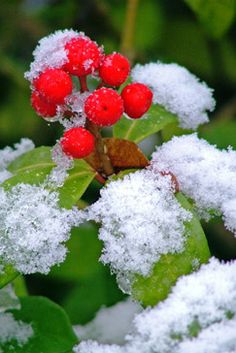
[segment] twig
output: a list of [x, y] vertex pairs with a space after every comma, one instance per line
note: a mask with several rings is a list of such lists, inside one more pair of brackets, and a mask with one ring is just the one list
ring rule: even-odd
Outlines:
[[121, 43], [121, 52], [128, 57], [131, 63], [133, 63], [132, 62], [134, 58], [134, 43], [135, 23], [137, 14], [138, 2], [140, 0], [126, 0], [128, 1], [126, 11], [126, 15], [124, 28]]

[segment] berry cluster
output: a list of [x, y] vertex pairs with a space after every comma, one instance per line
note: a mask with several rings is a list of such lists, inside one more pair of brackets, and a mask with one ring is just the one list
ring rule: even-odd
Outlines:
[[[70, 35], [67, 39], [60, 37], [60, 51], [63, 42], [63, 54], [65, 57], [63, 61], [50, 59], [50, 45], [45, 55], [48, 59], [48, 65], [35, 74], [31, 81], [32, 85], [32, 89], [31, 102], [34, 109], [39, 115], [47, 119], [54, 117], [56, 121], [58, 115], [61, 114], [63, 119], [68, 119], [68, 117], [73, 117], [76, 113], [70, 110], [69, 101], [71, 95], [75, 93], [76, 89], [71, 78], [74, 76], [78, 78], [80, 83], [80, 94], [88, 90], [86, 80], [87, 75], [93, 75], [99, 77], [100, 81], [96, 89], [84, 98], [83, 113], [90, 123], [94, 124], [98, 127], [110, 126], [116, 123], [121, 117], [124, 112], [132, 119], [138, 119], [148, 110], [152, 102], [152, 92], [148, 87], [140, 83], [132, 83], [127, 85], [119, 94], [117, 90], [128, 78], [130, 71], [130, 66], [127, 58], [118, 53], [113, 53], [106, 56], [100, 47], [93, 41], [82, 33], [74, 32], [74, 36]], [[95, 139], [92, 133], [82, 126], [75, 123], [72, 128], [66, 131], [61, 140], [61, 146], [64, 153], [73, 158], [83, 158], [87, 156], [94, 150], [95, 144]], [[52, 56], [58, 53], [53, 53]]]

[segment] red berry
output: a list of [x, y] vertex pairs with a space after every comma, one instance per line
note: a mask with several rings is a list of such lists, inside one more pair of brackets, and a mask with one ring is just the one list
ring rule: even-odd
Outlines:
[[97, 69], [100, 64], [101, 59], [102, 55], [101, 51], [97, 44], [89, 38], [81, 36], [72, 39], [65, 45], [65, 49], [67, 53], [68, 62], [64, 65], [64, 69], [70, 73], [77, 76], [82, 76], [87, 75], [91, 73], [96, 69]]
[[124, 101], [124, 109], [127, 114], [130, 118], [137, 119], [141, 117], [150, 108], [152, 101], [153, 94], [151, 90], [145, 85], [140, 83], [134, 83], [127, 85], [122, 91], [121, 95]]
[[95, 142], [94, 137], [89, 131], [84, 128], [80, 127], [75, 127], [66, 131], [63, 136], [60, 142], [62, 147], [63, 152], [69, 156], [75, 158], [83, 158], [89, 155], [94, 150]]
[[42, 97], [44, 99], [51, 103], [58, 104], [63, 104], [66, 96], [71, 94], [73, 87], [71, 77], [67, 73], [60, 69], [49, 68], [39, 75], [37, 79], [33, 82], [36, 89]]
[[118, 53], [112, 53], [114, 54], [106, 55], [99, 69], [99, 74], [101, 78], [104, 83], [113, 86], [119, 86], [126, 81], [130, 71], [130, 65], [126, 57]]
[[54, 117], [56, 114], [56, 104], [47, 102], [41, 97], [37, 91], [33, 91], [31, 97], [31, 103], [33, 108], [36, 112], [39, 115], [43, 117]]
[[84, 107], [85, 112], [89, 120], [96, 124], [100, 126], [108, 126], [112, 125], [118, 121], [123, 113], [124, 109], [123, 106], [123, 102], [121, 96], [117, 92], [110, 88], [104, 88], [104, 87], [95, 91], [86, 99]]

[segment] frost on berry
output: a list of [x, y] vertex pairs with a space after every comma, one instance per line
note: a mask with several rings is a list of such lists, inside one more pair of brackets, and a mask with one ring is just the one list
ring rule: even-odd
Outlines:
[[85, 103], [84, 109], [88, 119], [99, 126], [109, 126], [114, 124], [120, 119], [122, 115], [124, 110], [123, 105], [123, 101], [120, 95], [114, 90], [110, 88], [100, 88], [93, 92], [87, 99]]
[[65, 98], [72, 93], [72, 87], [73, 89], [72, 81], [71, 77], [65, 72], [63, 70], [57, 69], [48, 68], [43, 72], [35, 79], [33, 84], [36, 89], [38, 94], [40, 95], [42, 99], [50, 103], [58, 104], [62, 104], [65, 102]]
[[161, 254], [174, 253], [179, 252], [183, 250], [185, 240], [184, 231], [184, 222], [189, 221], [191, 217], [190, 213], [183, 209], [175, 198], [174, 195], [170, 176], [166, 175], [155, 174], [149, 171], [139, 171], [123, 177], [125, 179], [110, 182], [101, 192], [101, 198], [94, 204], [88, 208], [88, 218], [101, 223], [101, 227], [99, 233], [99, 237], [104, 243], [104, 249], [100, 260], [105, 264], [110, 264], [112, 270], [120, 276], [129, 279], [133, 274], [137, 273], [148, 276], [154, 264], [160, 258]]
[[14, 148], [12, 148], [8, 146], [1, 150], [0, 151], [0, 183], [1, 183], [12, 176], [12, 175], [7, 169], [8, 165], [18, 157], [23, 154], [33, 149], [34, 148], [34, 144], [31, 140], [26, 138], [22, 138], [19, 143], [15, 143]]
[[73, 158], [84, 158], [91, 154], [93, 152], [95, 145], [95, 141], [94, 137], [89, 131], [84, 128], [80, 127], [76, 127], [70, 129], [65, 132], [60, 142], [63, 152], [67, 155]]
[[119, 86], [125, 82], [128, 76], [130, 71], [130, 67], [128, 59], [122, 55], [118, 53], [112, 53], [112, 54], [105, 56], [99, 68], [99, 75], [104, 83], [111, 86]]
[[179, 119], [179, 123], [182, 128], [191, 129], [195, 130], [201, 124], [208, 122], [208, 118], [207, 111], [213, 111], [215, 106], [215, 101], [212, 96], [213, 90], [208, 87], [204, 82], [200, 82], [198, 78], [189, 72], [187, 69], [176, 64], [165, 64], [158, 62], [144, 65], [136, 65], [131, 73], [132, 80], [145, 84], [151, 88], [154, 95], [153, 102], [164, 106], [169, 111], [177, 115]]
[[134, 322], [134, 330], [126, 337], [127, 343], [121, 346], [115, 345], [103, 345], [92, 341], [82, 342], [75, 348], [74, 352], [79, 353], [134, 353], [138, 352], [153, 353], [193, 353], [223, 353], [221, 352], [234, 353], [236, 349], [236, 282], [235, 278], [236, 262], [226, 264], [222, 263], [215, 259], [211, 259], [210, 263], [202, 266], [200, 270], [189, 275], [181, 277], [173, 288], [171, 293], [167, 299], [155, 307], [146, 309], [135, 317]]
[[45, 71], [48, 68], [61, 68], [68, 61], [67, 57], [67, 53], [65, 48], [65, 44], [73, 38], [76, 38], [80, 36], [84, 36], [84, 34], [80, 32], [77, 32], [73, 30], [59, 30], [41, 39], [33, 53], [34, 59], [30, 67], [30, 71], [25, 73], [25, 78], [29, 80], [32, 84], [33, 80], [38, 77], [40, 73]]
[[84, 76], [90, 74], [99, 67], [101, 61], [102, 55], [102, 49], [98, 47], [97, 43], [91, 40], [90, 38], [83, 35], [84, 36], [78, 36], [75, 38], [73, 38], [65, 44], [65, 50], [67, 54], [67, 60], [63, 67], [67, 71], [71, 74], [78, 76]]
[[153, 154], [151, 163], [153, 170], [164, 171], [170, 171], [175, 175], [179, 183], [181, 191], [194, 200], [200, 215], [206, 218], [210, 218], [210, 211], [216, 210], [219, 214], [223, 212], [227, 227], [236, 233], [236, 224], [235, 219], [236, 203], [231, 200], [236, 199], [236, 186], [235, 182], [236, 176], [236, 152], [229, 148], [228, 150], [220, 150], [210, 144], [206, 141], [197, 137], [197, 134], [192, 134], [179, 137], [175, 137], [170, 141], [157, 148], [157, 151]]
[[48, 273], [51, 266], [60, 263], [65, 260], [66, 250], [64, 243], [69, 237], [71, 228], [74, 224], [75, 219], [79, 225], [80, 214], [78, 210], [78, 216], [73, 211], [65, 210], [60, 208], [58, 204], [59, 196], [57, 192], [51, 192], [40, 186], [35, 186], [24, 184], [18, 184], [9, 191], [5, 191], [0, 187], [0, 256], [4, 264], [11, 264], [21, 273], [28, 274], [37, 272]]
[[121, 95], [123, 99], [124, 103], [124, 110], [125, 112], [130, 118], [137, 119], [141, 117], [147, 112], [150, 107], [152, 102], [153, 94], [151, 90], [145, 85], [140, 83], [134, 83], [127, 85], [122, 91]]

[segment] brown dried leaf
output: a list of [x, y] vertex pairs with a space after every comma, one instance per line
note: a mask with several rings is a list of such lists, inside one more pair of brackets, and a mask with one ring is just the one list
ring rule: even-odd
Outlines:
[[[143, 153], [134, 142], [122, 139], [114, 138], [103, 138], [105, 150], [110, 159], [113, 166], [116, 171], [133, 168], [144, 168], [149, 165], [149, 161]], [[91, 166], [99, 172], [101, 171], [101, 163], [96, 153], [92, 153], [90, 156], [85, 159]]]

